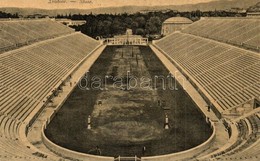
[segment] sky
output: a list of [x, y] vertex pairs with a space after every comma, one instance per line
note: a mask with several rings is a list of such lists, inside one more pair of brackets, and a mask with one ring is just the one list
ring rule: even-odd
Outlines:
[[75, 8], [84, 9], [88, 9], [102, 7], [106, 7], [117, 6], [115, 7], [129, 5], [147, 6], [168, 5], [174, 5], [193, 4], [214, 1], [216, 0], [0, 0], [0, 7], [19, 7], [26, 8], [24, 7], [35, 8], [54, 9]]

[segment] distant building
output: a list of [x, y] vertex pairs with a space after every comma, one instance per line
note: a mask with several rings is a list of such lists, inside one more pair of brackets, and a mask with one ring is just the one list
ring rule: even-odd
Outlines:
[[247, 13], [247, 17], [260, 17], [260, 2], [257, 3], [257, 4], [248, 8]]
[[114, 38], [120, 38], [124, 39], [131, 38], [142, 38], [142, 36], [138, 35], [133, 35], [133, 33], [132, 29], [127, 29], [125, 35], [115, 35]]
[[242, 8], [230, 8], [232, 9], [227, 9], [226, 12], [240, 13], [243, 14], [241, 13], [246, 13], [246, 10]]
[[247, 17], [259, 17], [260, 19], [260, 12], [248, 12], [247, 15]]
[[133, 35], [133, 33], [132, 29], [127, 29], [126, 31], [126, 35]]
[[170, 18], [164, 21], [162, 25], [162, 29], [161, 34], [164, 35], [168, 35], [173, 32], [181, 30], [185, 27], [193, 23], [193, 21], [187, 18], [183, 17], [173, 17], [171, 18]]
[[67, 19], [63, 18], [65, 19], [55, 19], [55, 21], [63, 24], [67, 26], [78, 26], [88, 23], [84, 20], [75, 20]]

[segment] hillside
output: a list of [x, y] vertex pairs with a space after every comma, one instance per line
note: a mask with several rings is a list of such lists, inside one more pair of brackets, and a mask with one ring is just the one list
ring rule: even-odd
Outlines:
[[169, 9], [181, 11], [186, 11], [199, 10], [203, 11], [216, 10], [214, 9], [220, 10], [229, 9], [233, 7], [245, 8], [246, 9], [256, 4], [260, 0], [218, 0], [213, 2], [194, 4], [196, 5], [187, 4], [189, 5], [181, 5], [159, 6], [133, 6], [113, 7], [105, 8], [83, 9], [67, 9], [49, 10], [45, 9], [27, 8], [16, 8], [12, 7], [6, 8], [0, 8], [0, 11], [3, 11], [9, 13], [17, 13], [20, 15], [25, 15], [40, 14], [44, 15], [55, 16], [58, 14], [64, 14], [62, 15], [69, 14], [87, 14], [91, 13], [91, 12], [95, 14], [110, 13], [112, 14], [117, 13], [133, 13], [138, 12], [144, 10], [155, 10], [153, 9], [160, 10]]

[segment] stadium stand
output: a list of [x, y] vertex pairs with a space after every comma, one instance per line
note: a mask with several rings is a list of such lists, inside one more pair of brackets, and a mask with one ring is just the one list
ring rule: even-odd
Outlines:
[[194, 23], [183, 30], [183, 32], [203, 37], [208, 38], [227, 43], [255, 50], [259, 52], [260, 50], [260, 32], [259, 34], [260, 27], [259, 18], [204, 18]]
[[[0, 21], [0, 34], [1, 50], [11, 46], [34, 41], [42, 41], [17, 49], [0, 54], [0, 73], [1, 77], [0, 82], [0, 130], [0, 160], [52, 160], [51, 156], [42, 153], [35, 148], [31, 147], [26, 144], [21, 136], [21, 132], [26, 131], [23, 127], [28, 127], [30, 122], [36, 114], [32, 113], [38, 105], [42, 106], [56, 91], [61, 89], [55, 87], [62, 85], [64, 77], [68, 76], [81, 62], [85, 58], [100, 45], [100, 43], [80, 33], [73, 32], [73, 30], [62, 25], [48, 20], [35, 20], [31, 21]], [[44, 40], [51, 38], [50, 40]]]
[[260, 93], [259, 89], [260, 87], [260, 77], [258, 73], [260, 70], [260, 58], [259, 54], [241, 49], [233, 46], [206, 39], [193, 35], [182, 33], [175, 33], [155, 43], [162, 51], [170, 56], [176, 64], [189, 74], [193, 78], [198, 82], [201, 88], [205, 89], [212, 99], [211, 101], [217, 104], [217, 108], [220, 113], [233, 108], [238, 107], [251, 100], [259, 97]]
[[[260, 68], [260, 61], [259, 48], [260, 44], [259, 29], [259, 19], [255, 18], [205, 18], [190, 25], [180, 32], [176, 32], [160, 40], [153, 43], [155, 47], [167, 56], [171, 61], [186, 77], [197, 89], [200, 94], [209, 102], [215, 113], [219, 113], [218, 117], [227, 121], [223, 122], [229, 134], [230, 139], [225, 145], [210, 153], [196, 158], [199, 160], [259, 160], [259, 142], [260, 118], [259, 109], [254, 104], [255, 101], [260, 99], [260, 78], [259, 74]], [[248, 112], [251, 115], [237, 112], [237, 109]], [[249, 106], [250, 110], [246, 110]], [[237, 117], [240, 119], [235, 119]]]
[[24, 159], [33, 160], [37, 160], [46, 158], [47, 157], [43, 154], [41, 154], [31, 150], [23, 145], [22, 142], [19, 141], [20, 138], [19, 133], [19, 128], [22, 123], [6, 115], [1, 115], [0, 118], [1, 133], [0, 138], [1, 143], [0, 146], [1, 151], [0, 152], [0, 160], [7, 159], [13, 160], [17, 158]]
[[236, 122], [235, 121], [238, 130], [239, 132], [236, 142], [227, 149], [224, 151], [222, 151], [217, 154], [211, 156], [209, 160], [258, 160], [260, 156], [259, 154], [260, 128], [260, 123], [259, 112], [257, 112]]
[[74, 30], [63, 25], [52, 21], [47, 19], [48, 20], [10, 20], [0, 21], [0, 53], [6, 51], [22, 46], [26, 45], [39, 41], [56, 37], [62, 35], [74, 32]]
[[[52, 41], [34, 46], [21, 50], [6, 54], [2, 54], [0, 58], [1, 76], [2, 74], [1, 84], [3, 89], [2, 96], [9, 96], [0, 101], [1, 112], [23, 122], [33, 109], [32, 108], [38, 104], [51, 90], [62, 78], [86, 56], [86, 53], [90, 53], [98, 44], [98, 42], [90, 42], [90, 40], [81, 34], [75, 33]], [[82, 45], [84, 38], [87, 44]]]

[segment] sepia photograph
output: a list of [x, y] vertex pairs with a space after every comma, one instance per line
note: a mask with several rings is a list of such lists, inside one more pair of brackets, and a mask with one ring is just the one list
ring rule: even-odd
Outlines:
[[0, 0], [0, 161], [260, 161], [260, 0]]

